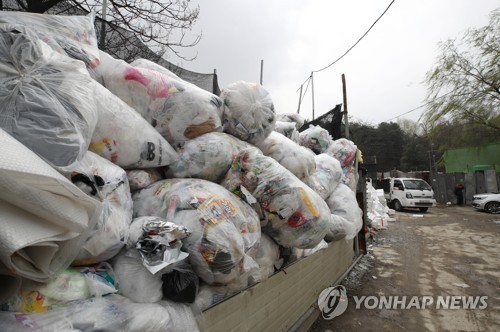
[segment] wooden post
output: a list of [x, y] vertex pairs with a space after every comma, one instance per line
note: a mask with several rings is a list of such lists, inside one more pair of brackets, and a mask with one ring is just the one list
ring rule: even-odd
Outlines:
[[342, 74], [343, 98], [344, 111], [345, 123], [345, 137], [346, 139], [350, 139], [349, 127], [348, 114], [347, 102], [346, 83], [345, 76], [346, 75]]
[[311, 80], [312, 96], [312, 120], [316, 119], [315, 118], [315, 112], [314, 95], [314, 88], [313, 73], [311, 73]]
[[264, 60], [261, 60], [261, 64], [260, 77], [260, 85], [264, 84], [263, 83], [263, 72]]
[[299, 100], [298, 105], [297, 114], [301, 113], [300, 112], [300, 108], [302, 99], [302, 93], [303, 85], [301, 85], [300, 90]]

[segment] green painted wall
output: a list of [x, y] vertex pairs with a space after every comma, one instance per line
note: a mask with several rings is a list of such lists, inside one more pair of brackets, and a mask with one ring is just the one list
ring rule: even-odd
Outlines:
[[480, 170], [490, 169], [494, 169], [498, 172], [500, 172], [500, 143], [496, 143], [494, 144], [490, 144], [479, 147], [470, 148], [452, 149], [446, 151], [443, 156], [446, 172], [446, 173], [463, 172], [468, 173]]

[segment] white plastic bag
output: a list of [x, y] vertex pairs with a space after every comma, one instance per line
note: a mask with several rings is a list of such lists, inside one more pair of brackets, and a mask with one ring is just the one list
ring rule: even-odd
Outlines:
[[297, 177], [302, 180], [310, 176], [315, 173], [316, 166], [314, 153], [308, 149], [294, 142], [280, 133], [273, 131], [266, 139], [257, 145], [265, 155], [274, 159], [291, 172]]
[[215, 95], [204, 90], [173, 75], [168, 75], [162, 72], [130, 65], [123, 61], [114, 59], [110, 56], [101, 52], [101, 64], [96, 68], [103, 77], [104, 86], [137, 111], [173, 146], [177, 144], [209, 132], [220, 131], [223, 106], [221, 99]]
[[262, 232], [272, 237], [276, 242], [285, 247], [311, 248], [315, 246], [324, 238], [330, 214], [328, 207], [323, 199], [311, 189], [275, 160], [261, 154], [244, 150], [235, 159], [232, 167], [222, 182], [223, 186], [243, 198], [254, 207], [261, 217]]
[[296, 127], [296, 123], [294, 122], [290, 122], [276, 121], [274, 130], [290, 139], [296, 143], [300, 143], [300, 138], [299, 133]]
[[283, 260], [280, 256], [280, 252], [279, 247], [270, 237], [265, 234], [262, 234], [260, 243], [255, 260], [259, 264], [261, 276], [261, 279], [264, 280], [272, 275], [276, 270], [280, 268], [283, 263]]
[[299, 144], [310, 149], [317, 154], [326, 152], [330, 145], [332, 141], [332, 139], [328, 131], [320, 126], [316, 126], [310, 125], [310, 127], [299, 134]]
[[357, 146], [351, 141], [344, 138], [340, 138], [332, 142], [328, 148], [326, 152], [329, 155], [336, 158], [341, 164], [343, 168], [349, 165], [353, 165], [355, 160], [357, 150]]
[[338, 160], [326, 154], [322, 153], [314, 157], [316, 165], [315, 173], [303, 180], [307, 185], [317, 193], [324, 199], [330, 196], [331, 194], [342, 180], [342, 169]]
[[63, 168], [75, 164], [86, 152], [97, 121], [97, 114], [93, 100], [92, 80], [88, 74], [83, 63], [56, 52], [40, 39], [30, 30], [18, 25], [0, 24], [0, 127], [55, 167]]
[[296, 113], [276, 113], [277, 121], [294, 123], [295, 126], [298, 131], [304, 124], [306, 120], [300, 115]]
[[266, 138], [274, 129], [276, 119], [274, 105], [269, 93], [260, 84], [238, 81], [225, 87], [221, 93], [221, 98], [224, 102], [225, 107], [223, 117], [223, 123], [224, 131], [244, 141], [247, 141], [253, 144], [257, 144]]
[[[332, 214], [342, 217], [349, 223], [355, 227], [346, 227], [345, 231], [346, 235], [345, 238], [348, 240], [353, 239], [363, 226], [363, 213], [358, 205], [355, 194], [347, 185], [340, 183], [326, 201]], [[330, 227], [334, 230], [339, 227], [338, 220], [332, 219], [333, 223], [338, 222]], [[331, 239], [336, 237], [336, 231], [332, 231], [331, 231], [329, 235]]]
[[222, 187], [214, 183], [199, 179], [167, 179], [156, 183], [134, 194], [134, 216], [157, 216], [184, 226], [193, 233], [183, 241], [183, 246], [189, 253], [189, 259], [199, 277], [209, 284], [217, 283], [226, 284], [248, 272], [248, 267], [244, 266], [244, 257], [253, 262], [251, 256], [255, 257], [260, 237], [260, 225], [258, 216], [252, 208]]

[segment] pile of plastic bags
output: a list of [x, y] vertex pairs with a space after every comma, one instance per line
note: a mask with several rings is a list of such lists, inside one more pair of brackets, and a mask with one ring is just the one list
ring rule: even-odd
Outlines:
[[276, 113], [270, 94], [259, 84], [237, 81], [223, 89], [220, 97], [201, 89], [151, 61], [138, 59], [131, 63], [116, 59], [98, 49], [92, 16], [72, 17], [0, 12], [0, 220], [0, 318], [2, 331], [42, 330], [47, 331], [93, 330], [156, 331], [197, 331], [198, 327], [193, 314], [270, 277], [279, 270], [287, 259], [300, 259], [328, 246], [328, 241], [353, 238], [362, 226], [362, 215], [355, 198], [357, 149], [352, 141], [334, 140], [320, 127], [312, 127], [299, 134], [305, 120], [296, 113]]

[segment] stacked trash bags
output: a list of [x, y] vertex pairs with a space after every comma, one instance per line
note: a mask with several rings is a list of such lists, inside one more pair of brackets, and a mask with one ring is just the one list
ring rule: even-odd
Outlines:
[[0, 12], [0, 201], [0, 318], [2, 331], [119, 331], [197, 331], [196, 314], [225, 298], [269, 277], [286, 264], [328, 246], [327, 242], [353, 238], [362, 227], [362, 216], [354, 194], [357, 179], [355, 169], [356, 146], [348, 140], [333, 141], [326, 131], [315, 126], [299, 134], [297, 130], [305, 121], [296, 114], [277, 114], [270, 95], [261, 85], [241, 81], [231, 84], [217, 96], [181, 79], [166, 69], [141, 58], [129, 64], [98, 50], [92, 17], [70, 17], [8, 12]]

